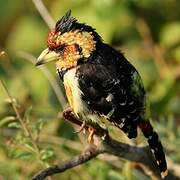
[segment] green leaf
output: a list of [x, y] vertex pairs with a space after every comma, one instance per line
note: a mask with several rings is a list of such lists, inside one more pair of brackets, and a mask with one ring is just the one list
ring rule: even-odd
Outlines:
[[13, 122], [7, 125], [9, 126], [7, 127], [11, 128], [15, 128], [20, 129], [21, 128], [21, 124], [18, 122]]
[[14, 121], [16, 118], [13, 116], [8, 116], [0, 120], [0, 127], [1, 127], [5, 124], [11, 121]]
[[8, 157], [12, 158], [16, 158], [18, 153], [18, 150], [14, 148], [10, 148], [9, 150], [8, 148]]
[[33, 152], [37, 152], [36, 151], [34, 148], [32, 143], [25, 143], [24, 146], [28, 149]]
[[23, 120], [24, 119], [27, 123], [29, 123], [30, 117], [30, 115], [32, 111], [32, 106], [30, 106], [30, 107], [26, 109], [24, 116]]
[[28, 152], [18, 149], [14, 148], [10, 148], [8, 151], [8, 155], [10, 158], [14, 158], [19, 159], [17, 158], [22, 159], [30, 159], [28, 158], [32, 157], [32, 153]]
[[32, 157], [32, 153], [28, 152], [22, 152], [18, 154], [17, 157], [18, 158], [23, 159], [25, 159], [23, 160], [28, 159]]
[[34, 132], [35, 131], [38, 135], [44, 126], [46, 122], [46, 121], [42, 119], [38, 119], [38, 120], [35, 124], [33, 128]]
[[41, 155], [40, 159], [44, 162], [47, 162], [55, 158], [55, 154], [53, 149], [52, 148], [49, 148], [41, 150], [40, 155], [41, 153]]

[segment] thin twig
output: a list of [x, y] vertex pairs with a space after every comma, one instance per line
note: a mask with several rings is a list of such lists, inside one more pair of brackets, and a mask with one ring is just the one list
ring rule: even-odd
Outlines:
[[24, 131], [25, 136], [31, 137], [30, 138], [35, 149], [37, 153], [39, 153], [39, 149], [33, 137], [31, 132], [27, 126], [24, 122], [16, 106], [10, 93], [4, 82], [0, 79], [0, 81], [4, 89], [7, 94], [7, 95], [10, 100], [10, 102], [17, 117], [17, 118], [19, 121]]
[[54, 27], [55, 23], [51, 16], [50, 15], [47, 9], [44, 5], [42, 1], [43, 0], [32, 0], [32, 1], [34, 4], [36, 8], [40, 14], [43, 19], [46, 23], [51, 30], [53, 27]]
[[[67, 102], [62, 91], [59, 86], [56, 80], [52, 75], [49, 70], [45, 67], [40, 67], [39, 69], [44, 73], [52, 87], [57, 98], [59, 102], [63, 109], [66, 106]], [[18, 54], [21, 57], [29, 61], [33, 64], [35, 64], [36, 60], [35, 56], [34, 56], [31, 54], [23, 51], [19, 51]]]

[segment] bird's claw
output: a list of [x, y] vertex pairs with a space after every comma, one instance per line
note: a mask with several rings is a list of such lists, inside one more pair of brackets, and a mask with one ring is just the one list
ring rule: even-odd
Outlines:
[[88, 140], [87, 140], [89, 144], [93, 144], [94, 140], [93, 141], [93, 137], [95, 133], [95, 129], [91, 127], [88, 128], [89, 133]]
[[81, 132], [83, 129], [84, 131], [84, 129], [86, 125], [85, 121], [83, 121], [83, 122], [78, 130], [73, 133], [77, 133], [77, 134]]

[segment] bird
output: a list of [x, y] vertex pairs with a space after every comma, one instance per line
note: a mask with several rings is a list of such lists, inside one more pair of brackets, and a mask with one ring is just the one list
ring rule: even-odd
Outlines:
[[[125, 57], [123, 53], [115, 49], [103, 41], [101, 37], [94, 28], [85, 23], [81, 23], [71, 15], [71, 10], [66, 12], [64, 16], [57, 21], [54, 28], [48, 33], [47, 44], [47, 48], [41, 53], [36, 62], [36, 66], [42, 65], [50, 62], [54, 62], [56, 67], [57, 72], [63, 82], [68, 102], [76, 116], [83, 120], [82, 129], [84, 124], [89, 123], [96, 123], [103, 128], [107, 128], [111, 125], [116, 127], [125, 133], [130, 138], [137, 138], [137, 128], [139, 127], [147, 140], [151, 151], [155, 158], [160, 171], [161, 177], [164, 178], [168, 173], [165, 155], [161, 141], [159, 139], [158, 135], [154, 130], [150, 122], [150, 112], [147, 100], [146, 93], [142, 80], [138, 72], [135, 68]], [[94, 132], [93, 128], [90, 132], [89, 140], [91, 141]]]

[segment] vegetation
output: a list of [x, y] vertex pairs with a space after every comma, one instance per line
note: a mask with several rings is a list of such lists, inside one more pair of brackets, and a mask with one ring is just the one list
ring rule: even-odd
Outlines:
[[[74, 133], [76, 127], [65, 121], [60, 118], [63, 108], [66, 104], [65, 100], [65, 96], [61, 96], [61, 92], [64, 94], [60, 80], [56, 74], [54, 65], [50, 64], [42, 68], [36, 68], [34, 65], [35, 59], [46, 46], [47, 33], [49, 29], [31, 0], [8, 0], [6, 1], [0, 1], [0, 20], [1, 24], [0, 33], [0, 140], [0, 179], [16, 180], [23, 179], [29, 179], [39, 170], [67, 159], [82, 152], [87, 144], [83, 134], [78, 135]], [[98, 33], [103, 37], [104, 41], [109, 43], [116, 48], [122, 51], [133, 65], [137, 68], [141, 75], [148, 94], [151, 110], [152, 118], [152, 122], [162, 141], [168, 158], [171, 162], [168, 166], [177, 166], [176, 173], [180, 172], [179, 166], [180, 160], [180, 95], [179, 97], [180, 87], [180, 1], [176, 0], [95, 0], [81, 0], [77, 1], [65, 0], [44, 0], [45, 5], [55, 21], [63, 15], [68, 9], [72, 9], [72, 14], [81, 21], [96, 27]], [[56, 175], [51, 179], [78, 180], [88, 180], [95, 179], [99, 180], [150, 179], [136, 164], [110, 156], [104, 155], [66, 172], [61, 174]], [[140, 134], [136, 140], [130, 140], [115, 128], [109, 128], [110, 132], [113, 137], [123, 142], [140, 145], [145, 145], [144, 139]], [[33, 0], [39, 2], [39, 0]]]

